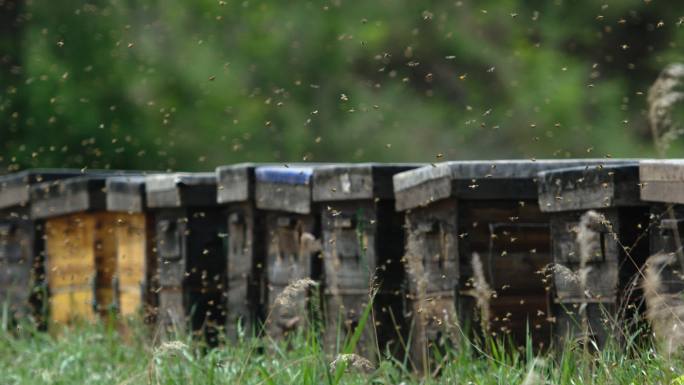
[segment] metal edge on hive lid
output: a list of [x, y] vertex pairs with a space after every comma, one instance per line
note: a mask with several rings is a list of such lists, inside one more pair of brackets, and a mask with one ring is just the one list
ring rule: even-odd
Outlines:
[[[423, 164], [395, 164], [361, 163], [328, 165], [315, 168], [313, 175], [313, 201], [321, 205], [322, 247], [326, 328], [324, 341], [327, 349], [336, 352], [343, 348], [342, 344], [352, 335], [361, 321], [365, 322], [366, 326], [356, 349], [363, 356], [373, 359], [378, 345], [383, 353], [388, 347], [398, 357], [403, 357], [406, 352], [401, 351], [401, 341], [409, 337], [403, 317], [404, 271], [402, 262], [404, 240], [402, 215], [394, 210], [394, 195], [392, 187], [392, 178], [394, 174], [419, 167]], [[370, 303], [372, 293], [374, 314], [363, 321], [363, 315]]]
[[559, 343], [579, 336], [591, 339], [596, 346], [601, 348], [611, 341], [619, 343], [626, 326], [625, 320], [632, 320], [642, 295], [634, 284], [640, 279], [639, 273], [649, 253], [648, 237], [650, 210], [649, 205], [640, 199], [639, 166], [637, 161], [618, 164], [568, 168], [539, 173], [539, 203], [541, 210], [550, 216], [552, 263], [545, 273], [551, 282], [554, 325], [554, 335]]
[[265, 222], [264, 212], [255, 207], [255, 170], [258, 164], [248, 163], [222, 166], [216, 169], [217, 191], [217, 202], [222, 205], [227, 227], [225, 253], [227, 269], [227, 312], [226, 335], [232, 341], [236, 341], [241, 333], [249, 337], [257, 335], [263, 319], [262, 282], [266, 251]]
[[266, 271], [264, 275], [265, 317], [266, 333], [275, 338], [281, 338], [296, 330], [303, 328], [310, 317], [308, 295], [311, 289], [311, 280], [319, 281], [321, 273], [320, 248], [320, 219], [317, 206], [312, 203], [312, 176], [317, 165], [306, 165], [274, 166], [261, 166], [256, 168], [255, 173], [256, 184], [255, 189], [256, 207], [265, 211], [266, 235]]
[[75, 177], [83, 174], [80, 170], [70, 169], [29, 169], [0, 176], [0, 304], [7, 306], [8, 316], [14, 322], [30, 319], [40, 328], [45, 328], [47, 320], [47, 290], [45, 283], [43, 221], [30, 219], [30, 189], [34, 184]]
[[550, 261], [550, 241], [548, 217], [539, 210], [537, 199], [537, 173], [546, 170], [584, 165], [618, 163], [623, 160], [589, 159], [572, 160], [508, 160], [444, 162], [397, 174], [393, 179], [397, 211], [406, 211], [406, 265], [409, 282], [409, 300], [413, 317], [413, 358], [419, 368], [427, 364], [426, 360], [434, 346], [451, 344], [460, 338], [457, 323], [474, 326], [481, 333], [493, 335], [510, 334], [520, 344], [527, 336], [527, 319], [534, 341], [547, 343], [551, 329], [548, 323], [547, 294], [538, 271]]
[[166, 332], [182, 332], [189, 326], [194, 334], [202, 335], [210, 345], [217, 345], [219, 336], [225, 325], [226, 311], [226, 267], [223, 248], [223, 237], [225, 233], [225, 222], [217, 202], [216, 175], [212, 172], [199, 173], [173, 173], [146, 176], [146, 197], [148, 206], [154, 214], [159, 274], [159, 322]]

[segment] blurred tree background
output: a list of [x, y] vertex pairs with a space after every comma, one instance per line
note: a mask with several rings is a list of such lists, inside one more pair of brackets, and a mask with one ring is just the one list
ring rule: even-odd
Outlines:
[[[620, 158], [655, 155], [646, 115], [647, 89], [667, 63], [684, 60], [684, 1], [659, 0], [572, 1], [568, 0], [406, 0], [344, 1], [208, 0], [74, 1], [0, 0], [0, 173], [27, 167], [60, 167], [182, 169], [210, 169], [219, 164], [244, 161], [435, 161], [447, 159], [612, 156]], [[670, 157], [684, 153], [682, 144], [670, 148]]]

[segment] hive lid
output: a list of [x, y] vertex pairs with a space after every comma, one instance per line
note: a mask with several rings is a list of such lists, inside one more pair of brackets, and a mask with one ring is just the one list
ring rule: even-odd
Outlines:
[[240, 164], [221, 166], [216, 169], [217, 191], [217, 203], [245, 202], [254, 198], [255, 174], [255, 169], [260, 165], [253, 163], [240, 163]]
[[307, 214], [311, 212], [312, 187], [312, 178], [314, 170], [316, 166], [312, 165], [298, 165], [294, 166], [261, 166], [256, 168], [255, 172], [256, 186], [255, 190], [256, 202], [256, 206], [261, 209], [283, 211], [302, 214]]
[[31, 186], [40, 183], [69, 178], [85, 174], [79, 169], [30, 169], [19, 172], [0, 176], [0, 209], [4, 209], [14, 207], [27, 205], [30, 200], [30, 192]]
[[620, 164], [630, 160], [596, 159], [572, 159], [568, 160], [503, 160], [481, 161], [453, 161], [427, 166], [397, 174], [393, 178], [396, 203], [397, 210], [404, 210], [427, 205], [435, 201], [452, 197], [460, 199], [478, 200], [507, 199], [516, 200], [537, 198], [537, 190], [536, 179], [539, 172], [553, 169], [602, 164]]
[[147, 205], [151, 208], [203, 207], [217, 206], [216, 195], [216, 177], [214, 172], [204, 172], [202, 173], [176, 173], [147, 175], [145, 182]]
[[135, 176], [122, 176], [110, 177], [106, 179], [106, 207], [108, 211], [129, 212], [143, 212], [147, 207], [145, 191], [145, 185], [146, 177], [141, 175]]
[[106, 209], [106, 201], [105, 188], [106, 176], [88, 175], [50, 182], [44, 182], [36, 185], [31, 188], [31, 216], [36, 219], [42, 219], [82, 212]]
[[640, 162], [639, 171], [639, 176], [641, 187], [641, 199], [645, 201], [657, 202], [674, 203], [680, 204], [684, 203], [684, 159], [669, 159], [667, 160], [645, 160]]
[[623, 164], [594, 165], [553, 170], [539, 173], [538, 185], [539, 199], [539, 206], [542, 211], [553, 212], [576, 210], [584, 210], [623, 206], [635, 206], [645, 204], [640, 200], [639, 177], [639, 166], [637, 161]]
[[426, 164], [392, 164], [370, 163], [360, 163], [356, 164], [348, 164], [326, 165], [318, 167], [313, 172], [313, 201], [337, 201], [381, 198], [382, 199], [393, 199], [392, 177], [397, 173], [417, 168]]

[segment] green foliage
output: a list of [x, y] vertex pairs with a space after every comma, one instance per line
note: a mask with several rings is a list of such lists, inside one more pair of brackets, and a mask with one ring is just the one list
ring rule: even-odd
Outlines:
[[[684, 2], [621, 0], [603, 2], [495, 0], [425, 1], [387, 0], [366, 2], [336, 1], [144, 1], [98, 0], [87, 3], [69, 0], [56, 2], [21, 2], [20, 16], [2, 13], [22, 22], [0, 37], [4, 63], [14, 62], [13, 69], [0, 65], [0, 165], [9, 170], [30, 166], [57, 166], [174, 169], [205, 169], [236, 161], [388, 161], [433, 161], [439, 153], [446, 159], [520, 157], [613, 156], [653, 156], [646, 115], [646, 90], [666, 63], [682, 60]], [[669, 155], [681, 154], [684, 146], [674, 145]]]
[[487, 343], [487, 351], [472, 344], [465, 344], [456, 350], [447, 352], [440, 373], [436, 376], [422, 379], [394, 360], [383, 359], [372, 372], [366, 373], [350, 367], [338, 373], [332, 372], [329, 365], [333, 358], [322, 351], [320, 343], [310, 332], [294, 336], [292, 341], [275, 342], [266, 338], [256, 341], [261, 353], [252, 354], [247, 363], [244, 359], [254, 347], [251, 341], [207, 351], [189, 338], [164, 343], [154, 342], [147, 327], [134, 321], [122, 333], [102, 325], [80, 325], [76, 328], [64, 330], [59, 336], [24, 329], [20, 332], [0, 330], [0, 371], [3, 375], [3, 384], [66, 384], [87, 383], [110, 384], [279, 384], [291, 383], [308, 384], [339, 383], [330, 381], [337, 373], [341, 384], [435, 384], [439, 383], [476, 384], [521, 384], [533, 373], [549, 384], [560, 385], [591, 384], [669, 384], [684, 373], [684, 366], [679, 358], [668, 358], [656, 353], [654, 347], [647, 345], [633, 349], [607, 348], [604, 352], [588, 354], [575, 344], [569, 343], [558, 352], [535, 357], [531, 350], [515, 350], [493, 341]]

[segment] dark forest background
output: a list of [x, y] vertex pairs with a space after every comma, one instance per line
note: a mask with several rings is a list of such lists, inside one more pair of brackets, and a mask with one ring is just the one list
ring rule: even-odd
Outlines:
[[[370, 1], [178, 0], [41, 1], [0, 0], [0, 173], [28, 167], [60, 167], [180, 169], [210, 169], [221, 164], [245, 161], [436, 161], [448, 159], [611, 156], [616, 157], [655, 156], [648, 124], [646, 96], [649, 86], [668, 63], [684, 60], [684, 2], [668, 0], [571, 1], [567, 0], [382, 0]], [[667, 155], [675, 157], [684, 153], [684, 147], [675, 143]]]

